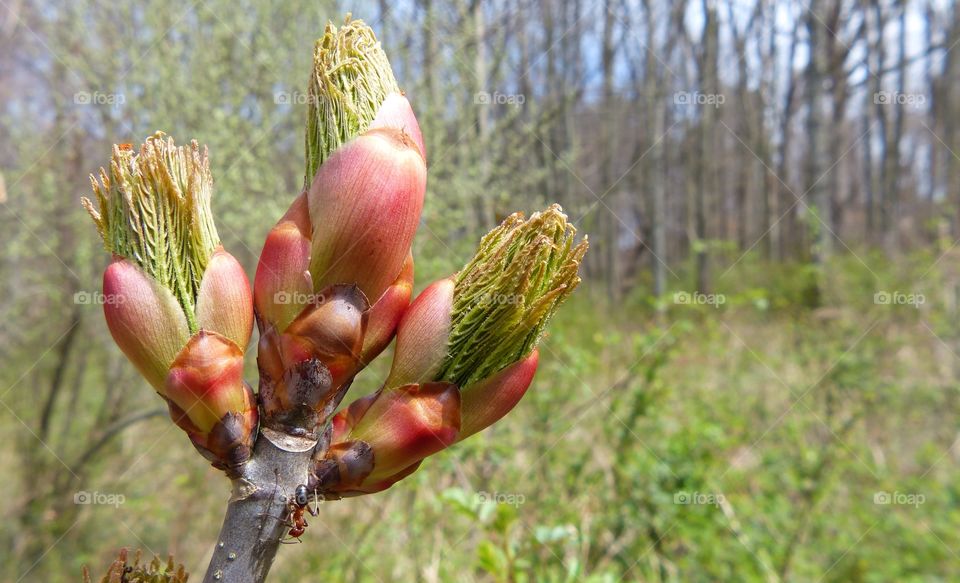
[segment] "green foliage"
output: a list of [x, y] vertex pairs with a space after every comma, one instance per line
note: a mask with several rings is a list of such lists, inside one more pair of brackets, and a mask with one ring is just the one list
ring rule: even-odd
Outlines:
[[197, 142], [193, 141], [188, 149], [175, 146], [172, 138], [164, 138], [163, 132], [157, 132], [143, 143], [138, 154], [134, 152], [131, 145], [114, 146], [109, 174], [101, 168], [99, 184], [91, 174], [91, 180], [98, 207], [85, 197], [80, 200], [93, 219], [108, 252], [129, 259], [174, 294], [183, 309], [192, 332], [197, 330], [195, 306], [204, 272], [215, 249], [220, 243], [211, 209], [213, 182], [206, 150], [201, 151]]
[[400, 90], [388, 60], [372, 29], [361, 20], [351, 20], [350, 15], [339, 29], [329, 22], [323, 36], [316, 42], [313, 67], [308, 88], [308, 110], [306, 132], [306, 166], [304, 187], [309, 188], [317, 169], [331, 153], [344, 143], [366, 131], [386, 97]]
[[[300, 545], [283, 548], [273, 576], [282, 581], [344, 580], [369, 581], [426, 576], [455, 581], [791, 581], [947, 581], [960, 576], [951, 549], [960, 543], [960, 492], [949, 453], [960, 403], [955, 394], [955, 358], [944, 346], [960, 341], [941, 283], [948, 273], [928, 274], [927, 302], [918, 309], [934, 333], [917, 324], [917, 308], [873, 303], [877, 280], [855, 258], [823, 266], [827, 306], [813, 310], [777, 298], [792, 282], [756, 273], [761, 263], [749, 257], [723, 293], [746, 298], [760, 289], [773, 307], [761, 311], [750, 301], [732, 301], [721, 310], [672, 308], [661, 322], [633, 307], [624, 318], [584, 287], [555, 317], [541, 344], [542, 365], [530, 393], [504, 422], [428, 461], [418, 473], [379, 496], [323, 504]], [[165, 548], [172, 536], [185, 541], [175, 552], [197, 571], [216, 531], [225, 490], [209, 489], [210, 474], [173, 435], [155, 450], [149, 473], [126, 476], [119, 488], [129, 499], [119, 508], [90, 506], [53, 554], [61, 559], [102, 565], [101, 546], [123, 544], [132, 534], [115, 520], [118, 516], [152, 548]], [[130, 457], [119, 449], [98, 467], [97, 476], [115, 475]], [[884, 264], [865, 257], [879, 278], [926, 268]], [[49, 581], [65, 580], [53, 562], [36, 571]], [[376, 371], [353, 389], [356, 395], [366, 393], [384, 371]], [[42, 529], [66, 529], [71, 523], [49, 522]], [[135, 441], [149, 434], [144, 427], [130, 436]], [[155, 493], [158, 475], [167, 482]]]
[[474, 258], [456, 275], [449, 349], [436, 377], [465, 387], [496, 372], [528, 355], [535, 347], [552, 315], [580, 283], [578, 271], [588, 245], [586, 238], [574, 245], [576, 231], [556, 204], [544, 211], [535, 213], [527, 220], [519, 213], [512, 215], [482, 238]]
[[[806, 309], [785, 267], [776, 269], [749, 258], [725, 279], [730, 300], [723, 308], [674, 306], [662, 316], [637, 306], [616, 313], [585, 287], [557, 314], [541, 344], [541, 368], [529, 394], [504, 422], [428, 461], [418, 473], [379, 496], [323, 504], [301, 544], [282, 548], [273, 576], [281, 581], [409, 579], [421, 574], [452, 581], [788, 581], [948, 581], [960, 575], [950, 549], [960, 544], [960, 496], [950, 452], [960, 403], [955, 390], [956, 360], [948, 347], [960, 341], [943, 298], [945, 273], [928, 273], [927, 302], [919, 308], [872, 303], [878, 280], [853, 258], [823, 266], [825, 308]], [[164, 477], [158, 483], [133, 474], [113, 483], [109, 478], [141, 455], [117, 446], [95, 469], [101, 489], [123, 492], [129, 501], [120, 507], [83, 506], [80, 517], [32, 524], [31, 533], [74, 527], [36, 568], [43, 580], [64, 581], [83, 564], [104, 564], [103, 546], [119, 546], [136, 533], [152, 548], [165, 549], [172, 539], [183, 540], [173, 551], [197, 571], [215, 535], [226, 487], [170, 432], [150, 454], [149, 475]], [[908, 268], [865, 257], [877, 278], [891, 278]], [[164, 433], [158, 424], [131, 430], [131, 443]], [[368, 392], [384, 370], [359, 379], [355, 394]], [[910, 268], [916, 272], [888, 285], [899, 288], [926, 268]], [[750, 298], [766, 297], [770, 307], [760, 310]], [[887, 505], [874, 500], [883, 493], [899, 497]]]

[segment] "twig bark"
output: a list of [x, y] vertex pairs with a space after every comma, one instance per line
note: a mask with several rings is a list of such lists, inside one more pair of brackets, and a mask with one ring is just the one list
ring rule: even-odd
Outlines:
[[289, 529], [288, 516], [288, 500], [293, 496], [296, 486], [307, 482], [311, 456], [316, 440], [290, 436], [262, 427], [250, 460], [243, 466], [240, 477], [234, 480], [232, 493], [217, 543], [203, 583], [262, 583], [266, 578], [277, 552], [282, 538]]

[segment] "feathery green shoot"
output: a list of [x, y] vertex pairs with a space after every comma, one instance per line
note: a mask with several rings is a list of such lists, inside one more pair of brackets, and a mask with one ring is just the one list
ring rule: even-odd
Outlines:
[[204, 271], [219, 241], [211, 209], [212, 180], [206, 148], [201, 151], [197, 141], [192, 141], [189, 147], [176, 147], [172, 138], [165, 138], [161, 131], [146, 139], [138, 154], [128, 145], [114, 145], [109, 174], [101, 167], [99, 181], [94, 175], [90, 177], [97, 204], [84, 197], [81, 201], [93, 219], [107, 251], [134, 262], [159, 283], [171, 290], [183, 309], [192, 333], [198, 329], [194, 309]]
[[456, 275], [452, 320], [448, 353], [436, 377], [463, 387], [493, 374], [528, 355], [536, 346], [550, 317], [581, 281], [577, 271], [589, 244], [586, 238], [574, 245], [576, 229], [569, 224], [559, 205], [553, 205], [544, 211], [535, 213], [526, 221], [521, 213], [513, 214], [482, 238], [475, 257]]
[[313, 68], [308, 89], [308, 110], [306, 132], [306, 157], [305, 188], [309, 188], [318, 168], [338, 147], [367, 130], [387, 96], [400, 90], [386, 55], [371, 28], [361, 20], [351, 20], [349, 13], [339, 29], [331, 23], [327, 24], [324, 36], [316, 41]]

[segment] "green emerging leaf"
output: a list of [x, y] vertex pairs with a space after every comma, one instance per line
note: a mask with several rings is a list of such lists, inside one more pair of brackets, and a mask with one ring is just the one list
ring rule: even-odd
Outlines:
[[91, 174], [91, 182], [97, 201], [97, 209], [87, 197], [81, 201], [95, 222], [107, 251], [134, 262], [159, 283], [171, 290], [183, 309], [192, 332], [198, 328], [194, 311], [196, 299], [204, 271], [219, 241], [211, 210], [212, 179], [206, 148], [201, 151], [197, 142], [193, 140], [188, 148], [174, 146], [173, 138], [165, 138], [163, 132], [157, 132], [142, 144], [138, 155], [129, 145], [114, 145], [109, 174], [101, 167], [99, 181]]
[[452, 382], [462, 387], [489, 376], [530, 354], [537, 344], [548, 321], [559, 306], [573, 291], [580, 281], [577, 270], [589, 244], [586, 238], [574, 245], [576, 229], [569, 224], [559, 205], [553, 205], [544, 211], [535, 213], [526, 221], [520, 212], [510, 216], [499, 226], [483, 237], [475, 256], [456, 276], [451, 330], [448, 352], [436, 379]]
[[306, 132], [306, 157], [305, 188], [309, 187], [318, 168], [339, 146], [367, 130], [387, 96], [400, 90], [386, 55], [371, 28], [361, 20], [352, 20], [348, 14], [345, 22], [339, 29], [331, 23], [327, 24], [324, 36], [316, 41], [313, 69], [308, 90], [308, 112]]

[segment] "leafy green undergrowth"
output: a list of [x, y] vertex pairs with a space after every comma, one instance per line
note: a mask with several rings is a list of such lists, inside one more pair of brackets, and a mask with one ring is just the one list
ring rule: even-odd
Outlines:
[[[668, 298], [651, 299], [639, 288], [615, 309], [588, 279], [557, 315], [541, 348], [541, 367], [528, 395], [505, 421], [431, 459], [415, 474], [383, 494], [323, 504], [300, 544], [282, 548], [272, 576], [277, 581], [353, 580], [609, 582], [624, 581], [944, 581], [960, 579], [960, 491], [955, 444], [960, 416], [960, 336], [950, 274], [929, 255], [892, 263], [879, 257], [840, 258], [824, 266], [768, 266], [748, 256], [708, 291], [728, 296], [723, 306], [676, 304]], [[131, 428], [88, 467], [83, 489], [126, 495], [121, 505], [56, 505], [45, 497], [29, 508], [25, 522], [2, 521], [0, 532], [12, 541], [33, 537], [37, 554], [50, 549], [30, 575], [45, 581], [76, 581], [82, 564], [107, 565], [110, 549], [137, 544], [158, 553], [172, 552], [195, 573], [203, 571], [229, 488], [161, 418]], [[923, 303], [879, 303], [874, 296], [884, 291], [925, 295]], [[0, 454], [4, 473], [19, 475], [10, 444]], [[2, 502], [4, 517], [24, 516], [20, 498]], [[33, 404], [25, 397], [10, 400], [20, 416], [28, 419]], [[80, 402], [96, 402], [93, 371], [91, 384], [78, 392]], [[810, 280], [819, 286], [817, 305], [807, 305]], [[15, 562], [2, 562], [0, 574], [20, 576]], [[377, 368], [361, 381], [366, 390], [376, 385]], [[677, 279], [667, 295], [687, 290]], [[136, 443], [155, 443], [146, 453]]]

